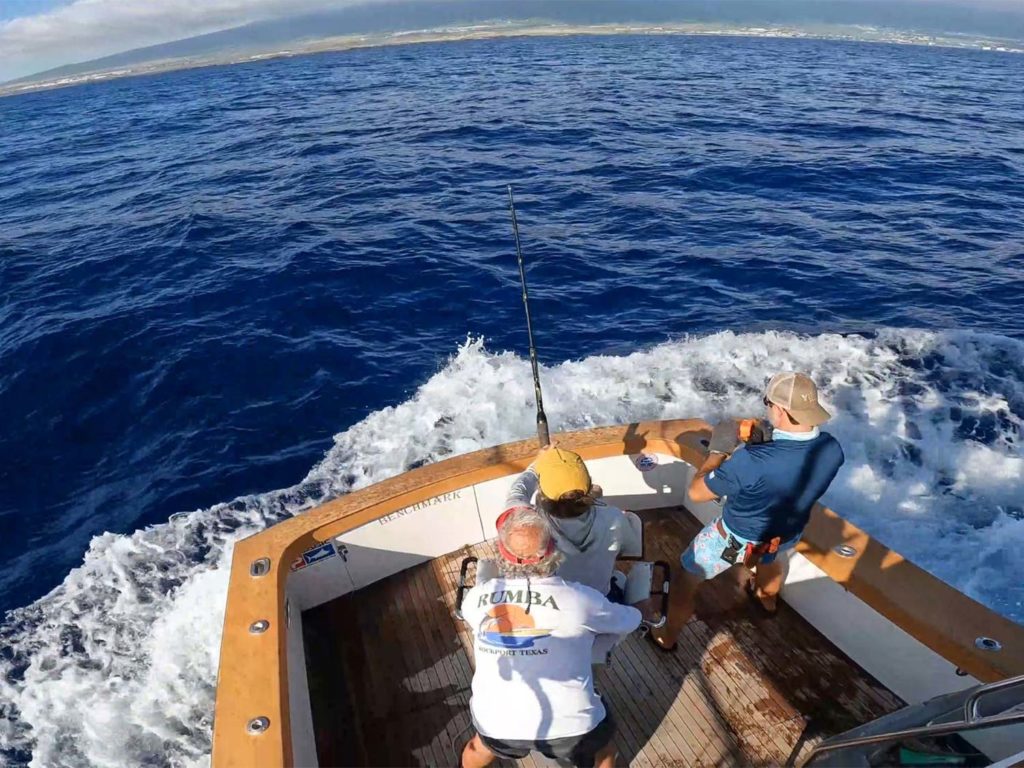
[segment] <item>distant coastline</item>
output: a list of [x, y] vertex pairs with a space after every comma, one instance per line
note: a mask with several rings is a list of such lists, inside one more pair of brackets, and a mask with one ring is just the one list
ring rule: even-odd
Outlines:
[[755, 37], [764, 38], [807, 39], [923, 46], [1024, 54], [1024, 42], [970, 36], [940, 35], [889, 30], [865, 26], [810, 25], [806, 27], [784, 26], [734, 26], [705, 23], [685, 23], [654, 25], [627, 24], [575, 25], [515, 22], [515, 23], [454, 27], [365, 35], [334, 36], [312, 41], [301, 41], [283, 50], [242, 52], [235, 50], [213, 55], [155, 60], [135, 65], [103, 69], [47, 79], [34, 80], [27, 78], [0, 86], [0, 97], [170, 71], [237, 64], [311, 54], [400, 45], [480, 40], [517, 37], [611, 36], [618, 35]]

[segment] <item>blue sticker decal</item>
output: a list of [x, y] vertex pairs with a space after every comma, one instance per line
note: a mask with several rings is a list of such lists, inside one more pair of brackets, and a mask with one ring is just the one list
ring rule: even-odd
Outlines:
[[305, 551], [302, 556], [305, 565], [311, 565], [336, 555], [335, 547], [331, 541], [315, 548]]
[[658, 466], [658, 459], [656, 455], [645, 454], [641, 453], [634, 460], [635, 466], [642, 472], [646, 472], [651, 470]]

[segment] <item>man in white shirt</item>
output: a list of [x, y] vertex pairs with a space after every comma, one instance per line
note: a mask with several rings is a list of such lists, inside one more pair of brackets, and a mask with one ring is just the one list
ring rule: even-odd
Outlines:
[[595, 638], [604, 635], [624, 636], [638, 627], [642, 617], [637, 608], [614, 604], [597, 591], [554, 575], [562, 559], [546, 518], [530, 507], [518, 507], [503, 514], [499, 521], [500, 576], [475, 586], [465, 596], [461, 613], [474, 632], [475, 667], [470, 708], [477, 733], [467, 744], [462, 755], [463, 768], [484, 768], [496, 758], [521, 759], [534, 750], [560, 762], [579, 766], [614, 767], [614, 720], [593, 685], [591, 654]]
[[615, 561], [622, 551], [640, 556], [642, 552], [642, 524], [632, 514], [598, 501], [589, 473], [581, 457], [576, 453], [552, 446], [542, 448], [533, 464], [514, 481], [505, 504], [506, 509], [532, 504], [536, 493], [536, 506], [547, 518], [553, 530], [557, 546], [565, 557], [557, 573], [565, 579], [586, 585], [619, 602], [622, 595], [611, 587]]

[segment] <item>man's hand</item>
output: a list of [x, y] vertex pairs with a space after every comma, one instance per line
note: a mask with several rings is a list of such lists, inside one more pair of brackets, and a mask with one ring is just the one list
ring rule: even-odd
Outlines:
[[771, 424], [761, 419], [756, 419], [751, 429], [751, 433], [749, 438], [746, 442], [753, 445], [761, 444], [772, 441], [773, 435], [773, 428]]
[[740, 442], [738, 426], [735, 420], [729, 419], [718, 422], [713, 429], [708, 449], [710, 454], [722, 454], [728, 456], [737, 448]]

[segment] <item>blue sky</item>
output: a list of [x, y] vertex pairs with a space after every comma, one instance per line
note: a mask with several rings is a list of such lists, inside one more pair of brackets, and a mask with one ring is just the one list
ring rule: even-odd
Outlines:
[[56, 7], [70, 4], [71, 0], [1, 0], [0, 5], [0, 20], [5, 20], [47, 12]]
[[[148, 45], [170, 41], [267, 19], [382, 0], [0, 0], [0, 82], [65, 64], [79, 62]], [[914, 0], [926, 15], [944, 5], [957, 4], [985, 13], [984, 9], [1019, 10], [1024, 16], [1024, 0]], [[883, 6], [888, 0], [860, 0], [866, 11]], [[790, 0], [777, 0], [779, 8], [785, 8]], [[834, 0], [816, 0], [823, 6]], [[553, 5], [570, 0], [550, 0]], [[725, 8], [729, 0], [717, 0]], [[623, 0], [623, 8], [630, 2]]]

